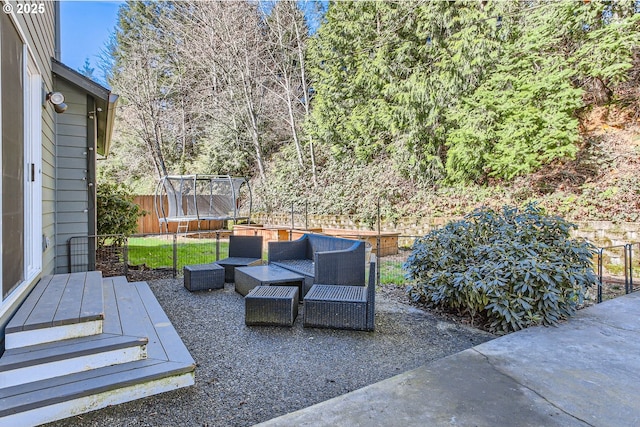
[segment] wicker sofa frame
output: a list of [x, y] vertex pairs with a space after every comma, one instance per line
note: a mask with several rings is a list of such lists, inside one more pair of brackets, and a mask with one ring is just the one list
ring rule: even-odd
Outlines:
[[281, 267], [301, 275], [305, 278], [302, 291], [301, 300], [314, 284], [326, 284], [363, 286], [365, 278], [365, 242], [316, 234], [305, 234], [300, 239], [293, 241], [278, 241], [268, 242], [268, 263]]
[[253, 266], [262, 264], [262, 254], [263, 240], [262, 236], [243, 236], [229, 235], [229, 257], [217, 261], [215, 263], [225, 268], [225, 283], [231, 283], [235, 282], [235, 267]]
[[370, 262], [368, 285], [364, 286], [322, 285], [317, 284], [313, 286], [304, 298], [304, 304], [303, 327], [312, 327], [371, 331], [375, 330], [375, 299], [376, 261]]

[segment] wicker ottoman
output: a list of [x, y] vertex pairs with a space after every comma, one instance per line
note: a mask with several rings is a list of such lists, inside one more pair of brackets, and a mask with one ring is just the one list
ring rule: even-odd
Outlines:
[[292, 326], [298, 314], [298, 302], [299, 295], [297, 286], [257, 286], [248, 293], [245, 298], [245, 325], [252, 325]]
[[367, 300], [367, 287], [359, 286], [321, 285], [315, 284], [304, 298], [304, 310], [303, 327], [314, 327], [359, 330], [373, 330], [374, 303]]
[[184, 279], [184, 287], [190, 291], [195, 291], [215, 289], [224, 289], [225, 270], [223, 267], [216, 264], [202, 264], [198, 265], [192, 265], [183, 267]]

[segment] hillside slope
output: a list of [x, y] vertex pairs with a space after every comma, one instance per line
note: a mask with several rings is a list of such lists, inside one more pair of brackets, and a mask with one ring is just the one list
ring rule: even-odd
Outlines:
[[319, 185], [313, 188], [304, 174], [297, 175], [290, 162], [280, 159], [272, 161], [268, 169], [267, 187], [256, 180], [254, 196], [258, 210], [288, 211], [293, 203], [296, 210], [301, 211], [306, 203], [309, 213], [326, 214], [346, 214], [373, 224], [377, 213], [377, 203], [379, 199], [384, 217], [423, 216], [458, 217], [482, 206], [522, 205], [532, 202], [540, 203], [550, 213], [558, 214], [572, 221], [591, 220], [605, 220], [631, 222], [640, 221], [640, 116], [635, 109], [618, 110], [614, 108], [594, 107], [581, 118], [582, 145], [575, 159], [555, 162], [534, 173], [509, 182], [492, 180], [482, 184], [466, 184], [453, 187], [436, 184], [422, 186], [398, 175], [389, 161], [383, 160], [367, 165], [346, 161], [339, 162], [327, 159], [319, 176]]

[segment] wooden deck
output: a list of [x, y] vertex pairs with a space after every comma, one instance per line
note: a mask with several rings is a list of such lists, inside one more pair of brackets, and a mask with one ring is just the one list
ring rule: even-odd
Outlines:
[[4, 380], [0, 386], [0, 425], [33, 425], [69, 417], [93, 410], [194, 384], [195, 363], [146, 283], [142, 282], [128, 283], [124, 277], [102, 279], [100, 272], [50, 276], [42, 279], [16, 314], [6, 335], [7, 342], [12, 335], [28, 333], [45, 336], [58, 328], [99, 321], [102, 325], [99, 333], [80, 328], [86, 335], [52, 341], [33, 339], [39, 344], [29, 344], [7, 349], [0, 359], [0, 374]]
[[8, 324], [5, 330], [5, 349], [12, 349], [98, 334], [102, 333], [104, 314], [104, 305], [102, 287], [102, 278], [100, 272], [90, 272], [48, 276], [42, 279], [23, 303], [18, 311]]
[[9, 323], [5, 331], [7, 333], [46, 328], [56, 326], [81, 323], [96, 320], [104, 319], [102, 289], [101, 285], [102, 277], [100, 272], [87, 272], [62, 275], [46, 276], [32, 292]]

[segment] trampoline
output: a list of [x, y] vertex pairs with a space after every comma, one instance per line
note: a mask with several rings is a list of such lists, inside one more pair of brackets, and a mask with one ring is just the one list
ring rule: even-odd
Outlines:
[[189, 221], [197, 221], [199, 230], [201, 221], [226, 221], [231, 220], [235, 222], [245, 220], [250, 223], [252, 197], [251, 190], [247, 179], [243, 177], [236, 177], [228, 175], [212, 175], [197, 174], [193, 175], [170, 175], [162, 177], [157, 186], [154, 201], [156, 213], [159, 221], [161, 232], [164, 227], [168, 233], [169, 223], [178, 223], [177, 231], [187, 232]]

